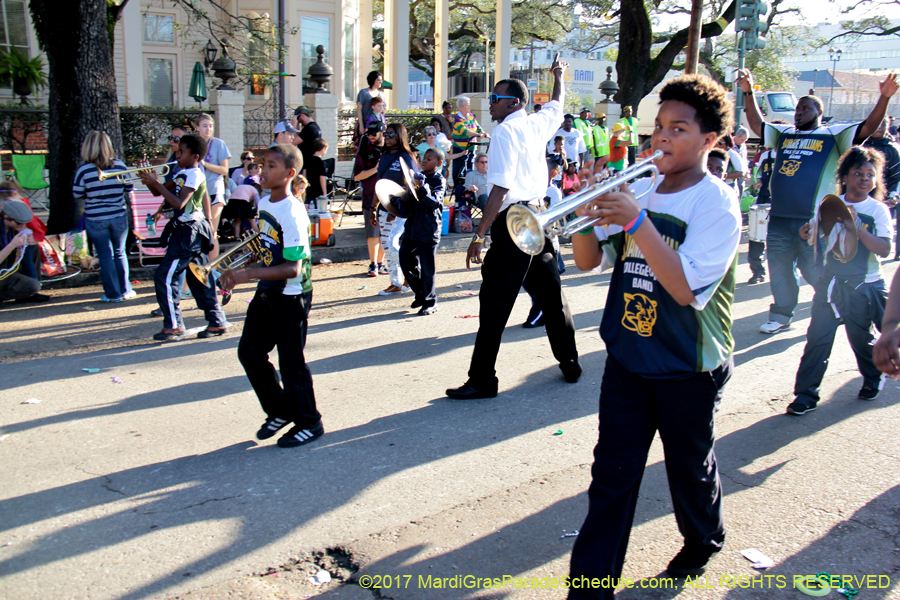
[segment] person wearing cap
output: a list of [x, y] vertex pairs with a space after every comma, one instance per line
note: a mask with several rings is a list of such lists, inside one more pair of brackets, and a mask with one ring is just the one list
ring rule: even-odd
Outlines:
[[275, 126], [273, 130], [274, 138], [272, 145], [285, 144], [294, 144], [295, 135], [300, 132], [292, 126], [290, 122], [286, 121], [280, 121]]
[[591, 132], [594, 143], [592, 153], [596, 160], [595, 165], [595, 169], [602, 169], [608, 164], [610, 151], [610, 133], [606, 126], [606, 114], [602, 113], [597, 116], [596, 123], [592, 128]]
[[632, 116], [633, 111], [631, 106], [624, 106], [622, 109], [622, 116], [618, 122], [622, 124], [628, 134], [626, 138], [628, 142], [627, 148], [628, 164], [630, 165], [636, 163], [637, 147], [639, 145], [638, 130], [638, 126], [639, 120]]
[[583, 107], [579, 113], [579, 118], [574, 119], [574, 126], [582, 135], [586, 148], [592, 157], [594, 154], [594, 142], [592, 132], [592, 127], [590, 123], [590, 112], [587, 107]]
[[305, 106], [299, 106], [294, 113], [298, 124], [301, 128], [295, 140], [295, 143], [303, 156], [304, 164], [309, 161], [314, 154], [313, 142], [317, 139], [322, 138], [321, 128], [312, 120], [312, 115], [314, 111]]
[[[15, 300], [19, 302], [45, 302], [49, 300], [49, 296], [37, 293], [41, 287], [38, 273], [35, 266], [35, 254], [39, 251], [31, 231], [27, 226], [33, 218], [32, 210], [22, 200], [8, 200], [3, 203], [0, 213], [5, 227], [13, 235], [12, 239], [0, 252], [0, 263], [3, 269], [12, 269], [8, 271], [0, 271], [0, 302], [7, 300]], [[22, 252], [21, 259], [16, 262]]]
[[[380, 273], [378, 265], [384, 264], [384, 250], [381, 245], [381, 232], [377, 222], [373, 222], [372, 213], [377, 207], [377, 201], [375, 197], [375, 185], [378, 179], [377, 175], [379, 162], [384, 152], [384, 136], [385, 126], [380, 122], [373, 122], [366, 131], [366, 135], [361, 139], [355, 160], [353, 172], [353, 179], [360, 182], [362, 194], [362, 206], [364, 215], [365, 233], [370, 263], [368, 271], [368, 276], [376, 276]], [[384, 274], [388, 274], [385, 265]]]
[[568, 163], [583, 164], [587, 148], [582, 134], [574, 127], [575, 117], [570, 114], [565, 114], [562, 126], [549, 141], [547, 147], [547, 154], [553, 154], [555, 151], [555, 140], [557, 136], [562, 136], [564, 140], [565, 155]]
[[612, 134], [609, 145], [610, 149], [609, 154], [608, 165], [609, 171], [622, 171], [625, 167], [625, 161], [629, 140], [626, 128], [621, 122], [616, 122], [612, 128]]

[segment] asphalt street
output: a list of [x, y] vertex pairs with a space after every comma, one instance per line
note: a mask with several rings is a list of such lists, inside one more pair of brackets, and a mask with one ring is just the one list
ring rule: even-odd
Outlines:
[[[439, 312], [422, 318], [406, 307], [411, 297], [377, 297], [387, 278], [366, 279], [361, 263], [316, 267], [314, 301], [307, 351], [327, 435], [310, 446], [287, 450], [253, 438], [264, 416], [237, 360], [236, 349], [250, 288], [242, 288], [226, 310], [234, 328], [228, 337], [163, 344], [146, 340], [160, 325], [145, 316], [154, 303], [148, 283], [138, 286], [139, 300], [113, 307], [96, 303], [100, 288], [53, 291], [54, 301], [43, 307], [7, 307], [0, 310], [0, 469], [0, 597], [14, 599], [135, 599], [301, 598], [429, 600], [565, 598], [564, 591], [548, 588], [567, 572], [573, 532], [583, 522], [597, 423], [597, 396], [606, 352], [597, 332], [609, 277], [577, 272], [570, 259], [563, 286], [575, 318], [584, 377], [575, 385], [563, 382], [542, 329], [522, 329], [529, 302], [523, 291], [507, 328], [498, 363], [501, 393], [496, 399], [454, 403], [443, 392], [464, 382], [477, 324], [479, 271], [465, 271], [463, 253], [438, 256]], [[624, 575], [637, 583], [617, 596], [624, 599], [803, 598], [792, 578], [822, 572], [856, 577], [857, 600], [900, 597], [900, 387], [892, 380], [874, 402], [855, 399], [862, 382], [845, 336], [839, 331], [818, 411], [799, 417], [784, 415], [805, 339], [812, 289], [804, 284], [793, 329], [771, 337], [757, 333], [770, 303], [768, 284], [747, 286], [750, 273], [742, 254], [734, 310], [737, 366], [717, 419], [717, 454], [724, 485], [728, 540], [704, 579], [671, 587], [658, 577], [681, 545], [666, 481], [662, 447], [656, 439], [646, 468]], [[774, 567], [757, 572], [740, 552], [753, 547], [774, 560]], [[467, 589], [476, 578], [509, 578], [502, 589]], [[186, 312], [189, 327], [203, 324], [196, 310]], [[888, 262], [884, 274], [889, 282], [898, 263]]]

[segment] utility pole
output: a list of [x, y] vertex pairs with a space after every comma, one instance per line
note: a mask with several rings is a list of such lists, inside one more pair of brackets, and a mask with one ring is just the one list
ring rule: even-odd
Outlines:
[[[277, 38], [278, 48], [278, 106], [276, 112], [279, 121], [285, 121], [285, 72], [284, 56], [285, 40], [284, 36], [285, 30], [285, 0], [278, 0]], [[307, 76], [303, 72], [301, 78]]]
[[[766, 40], [762, 37], [768, 32], [768, 24], [761, 18], [768, 12], [768, 6], [761, 0], [741, 0], [739, 12], [739, 19], [736, 26], [736, 31], [742, 32], [738, 48], [738, 61], [739, 69], [743, 69], [745, 65], [745, 54], [749, 50], [766, 48]], [[744, 98], [739, 87], [735, 84], [735, 122], [740, 124], [740, 117], [744, 104]]]
[[702, 23], [702, 18], [703, 0], [692, 0], [691, 20], [689, 29], [687, 46], [686, 51], [686, 61], [684, 74], [694, 74], [698, 72], [700, 39]]

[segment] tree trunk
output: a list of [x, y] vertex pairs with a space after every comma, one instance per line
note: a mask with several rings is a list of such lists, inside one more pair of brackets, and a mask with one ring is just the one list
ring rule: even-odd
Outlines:
[[51, 234], [70, 231], [84, 208], [73, 199], [72, 187], [75, 173], [81, 164], [80, 151], [82, 141], [91, 130], [101, 130], [109, 135], [118, 156], [122, 156], [122, 145], [112, 52], [107, 26], [107, 0], [30, 0], [29, 4], [38, 40], [47, 57], [49, 69], [49, 117], [48, 154], [50, 211], [48, 230]]
[[[640, 101], [661, 82], [673, 64], [676, 57], [687, 45], [689, 28], [680, 30], [671, 35], [665, 45], [655, 57], [651, 58], [651, 50], [653, 39], [650, 19], [643, 0], [621, 0], [621, 13], [619, 35], [619, 50], [616, 66], [619, 90], [614, 99], [621, 105], [633, 107], [634, 116], [639, 117], [638, 108]], [[707, 38], [719, 36], [734, 18], [736, 7], [736, 0], [732, 1], [717, 20], [703, 25], [701, 29], [700, 38]]]
[[619, 89], [614, 99], [622, 106], [632, 106], [634, 116], [638, 116], [638, 106], [641, 100], [648, 92], [648, 77], [650, 73], [650, 57], [653, 36], [650, 19], [643, 0], [621, 0], [621, 9], [619, 48], [616, 67]]

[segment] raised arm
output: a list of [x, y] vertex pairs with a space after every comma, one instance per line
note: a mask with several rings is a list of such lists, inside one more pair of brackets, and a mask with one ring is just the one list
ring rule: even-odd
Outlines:
[[748, 69], [740, 69], [738, 73], [737, 81], [743, 93], [745, 102], [745, 110], [750, 128], [755, 134], [761, 138], [763, 137], [763, 128], [765, 124], [755, 97], [753, 93], [753, 82], [752, 75]]
[[866, 119], [858, 128], [854, 140], [854, 144], [859, 144], [874, 133], [881, 124], [885, 117], [888, 105], [891, 98], [898, 90], [898, 75], [892, 72], [888, 76], [884, 81], [879, 84], [881, 93], [875, 106]]

